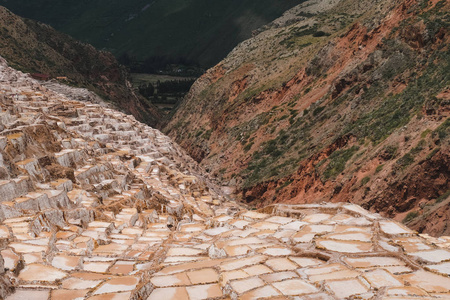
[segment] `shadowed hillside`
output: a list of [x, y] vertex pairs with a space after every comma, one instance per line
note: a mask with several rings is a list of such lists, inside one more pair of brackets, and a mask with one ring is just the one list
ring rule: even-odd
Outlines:
[[111, 53], [97, 50], [92, 46], [75, 40], [65, 34], [60, 33], [47, 25], [30, 20], [21, 18], [13, 14], [5, 8], [0, 6], [0, 55], [7, 59], [12, 66], [25, 72], [47, 74], [53, 77], [65, 77], [74, 85], [88, 88], [126, 112], [134, 114], [138, 119], [152, 125], [156, 125], [160, 119], [159, 111], [140, 96], [134, 93], [128, 81], [128, 74], [124, 67], [120, 65]]
[[221, 60], [232, 48], [245, 39], [251, 37], [252, 31], [266, 24], [279, 16], [286, 10], [303, 1], [301, 0], [174, 0], [137, 0], [125, 1], [117, 0], [69, 1], [49, 0], [40, 1], [28, 0], [16, 0], [12, 1], [0, 0], [0, 5], [4, 5], [19, 15], [44, 22], [80, 40], [90, 43], [96, 47], [110, 51], [117, 56], [127, 53], [141, 60], [154, 56], [166, 57], [175, 62], [180, 61], [190, 64], [198, 64], [209, 67]]

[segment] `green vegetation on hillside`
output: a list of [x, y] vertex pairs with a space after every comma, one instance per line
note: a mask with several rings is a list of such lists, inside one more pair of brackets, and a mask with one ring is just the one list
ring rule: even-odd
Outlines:
[[329, 161], [327, 166], [323, 174], [323, 175], [326, 180], [330, 179], [334, 179], [338, 175], [344, 170], [348, 160], [350, 160], [355, 153], [359, 150], [359, 146], [354, 146], [348, 149], [338, 150], [333, 152], [328, 159]]
[[[268, 117], [265, 123], [257, 122], [258, 117], [236, 126], [230, 131], [230, 135], [240, 141], [243, 146], [243, 152], [248, 155], [248, 167], [240, 171], [243, 187], [247, 188], [268, 180], [275, 180], [291, 174], [298, 169], [301, 162], [324, 150], [342, 137], [354, 137], [362, 150], [368, 147], [375, 147], [415, 118], [420, 118], [425, 106], [436, 110], [444, 104], [443, 99], [435, 97], [450, 83], [450, 57], [445, 44], [432, 45], [439, 39], [440, 29], [448, 27], [448, 15], [439, 11], [443, 2], [439, 2], [436, 7], [428, 11], [417, 10], [417, 17], [404, 20], [380, 41], [375, 52], [370, 53], [368, 57], [352, 70], [346, 70], [333, 83], [334, 88], [318, 102], [304, 109], [302, 113], [292, 107], [298, 106], [298, 101], [317, 87], [316, 82], [326, 78], [337, 57], [329, 57], [327, 51], [334, 45], [331, 39], [327, 44], [321, 42], [331, 38], [339, 40], [351, 29], [338, 26], [330, 28], [327, 22], [333, 18], [333, 14], [318, 16], [319, 22], [309, 25], [287, 27], [276, 36], [282, 37], [278, 47], [285, 47], [289, 50], [302, 50], [306, 42], [312, 43], [307, 53], [317, 45], [323, 45], [321, 50], [316, 46], [316, 55], [308, 59], [306, 70], [310, 82], [289, 102], [275, 105], [270, 113], [277, 117]], [[266, 81], [264, 77], [254, 82], [241, 92], [235, 100], [214, 106], [213, 119], [222, 119], [224, 113], [231, 115], [264, 99], [264, 94], [273, 95], [273, 91], [284, 87], [281, 77], [266, 77], [271, 79]], [[350, 173], [355, 172], [355, 168], [349, 169], [347, 163], [359, 148], [343, 145], [316, 166], [317, 175], [324, 181], [333, 180], [346, 170]], [[396, 169], [403, 170], [414, 164], [418, 155], [423, 149], [423, 145], [417, 145], [411, 152], [398, 157], [397, 148], [387, 146], [382, 156], [389, 160], [396, 158]], [[397, 33], [406, 30], [414, 30], [418, 19], [423, 20], [428, 35], [424, 41], [420, 51], [417, 51], [415, 38], [405, 38]], [[200, 92], [196, 99], [199, 103], [205, 99], [214, 99], [221, 87], [223, 81], [217, 81]], [[261, 127], [260, 133], [269, 134], [271, 138], [254, 148], [255, 131]], [[275, 60], [268, 56], [260, 58], [259, 64], [276, 64]], [[434, 135], [446, 137], [445, 122]], [[347, 15], [343, 26], [350, 25], [357, 15]], [[404, 88], [394, 92], [393, 85], [404, 84]], [[245, 125], [253, 122], [259, 125], [251, 128]], [[362, 186], [366, 184], [368, 179], [364, 179]], [[382, 166], [376, 171], [381, 172]], [[212, 105], [212, 101], [205, 104]]]
[[[418, 113], [425, 101], [435, 99], [436, 94], [444, 88], [450, 81], [450, 56], [449, 52], [443, 51], [432, 54], [425, 63], [424, 71], [421, 75], [415, 74], [410, 83], [403, 92], [396, 95], [392, 95], [379, 99], [383, 102], [375, 109], [367, 113], [360, 118], [355, 123], [347, 125], [346, 131], [354, 133], [361, 137], [368, 137], [375, 142], [379, 142], [383, 140], [396, 129], [407, 124], [414, 114]], [[371, 101], [376, 99], [367, 99]], [[387, 85], [383, 88], [387, 89]]]

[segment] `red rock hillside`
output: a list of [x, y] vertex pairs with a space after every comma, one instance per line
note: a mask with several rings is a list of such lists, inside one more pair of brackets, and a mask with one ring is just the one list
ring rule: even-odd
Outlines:
[[379, 1], [307, 1], [290, 10], [251, 39], [240, 44], [226, 58], [197, 81], [165, 130], [202, 165], [226, 184], [238, 186], [237, 195], [243, 201], [258, 208], [273, 203], [354, 202], [365, 208], [402, 221], [417, 230], [435, 235], [450, 234], [449, 168], [450, 164], [449, 102], [450, 98], [449, 5], [448, 1], [403, 1], [387, 0]]

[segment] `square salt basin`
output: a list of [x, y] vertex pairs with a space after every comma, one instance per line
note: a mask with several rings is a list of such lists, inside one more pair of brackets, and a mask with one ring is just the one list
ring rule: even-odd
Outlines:
[[285, 217], [277, 216], [273, 216], [267, 219], [266, 218], [266, 222], [276, 223], [277, 224], [284, 225], [292, 222], [296, 220], [294, 219]]
[[205, 285], [198, 285], [194, 286], [186, 287], [187, 292], [189, 296], [189, 299], [194, 300], [212, 299], [215, 298], [220, 297], [223, 295], [220, 286], [216, 284], [209, 284]]
[[164, 231], [147, 231], [141, 236], [145, 237], [149, 237], [157, 238], [159, 240], [163, 240], [167, 239], [170, 234], [170, 232]]
[[250, 225], [250, 222], [243, 220], [238, 220], [234, 219], [228, 222], [228, 224], [232, 226], [240, 229], [244, 229], [244, 227], [246, 227], [249, 223]]
[[331, 219], [331, 221], [333, 221], [337, 223], [344, 223], [353, 219], [354, 219], [354, 217], [350, 215], [341, 213], [341, 214], [334, 215]]
[[399, 276], [404, 280], [408, 282], [413, 286], [421, 288], [426, 291], [430, 293], [446, 293], [449, 291], [450, 283], [450, 279], [446, 276], [441, 276], [430, 272], [419, 270], [413, 273]]
[[279, 272], [261, 275], [260, 278], [269, 283], [271, 283], [285, 280], [286, 279], [290, 279], [297, 278], [298, 276], [298, 274], [292, 271], [285, 271], [283, 272]]
[[356, 258], [348, 257], [344, 258], [344, 261], [352, 266], [356, 268], [368, 268], [375, 267], [398, 266], [404, 266], [405, 262], [393, 257], [388, 257], [380, 256], [378, 257], [366, 257]]
[[38, 281], [53, 282], [61, 279], [67, 276], [67, 273], [53, 267], [40, 264], [30, 264], [25, 267], [20, 273], [18, 277], [22, 280], [27, 281]]
[[8, 228], [6, 226], [0, 225], [0, 239], [4, 239], [9, 238], [10, 234]]
[[273, 286], [280, 291], [284, 295], [289, 295], [291, 296], [307, 294], [313, 293], [318, 291], [316, 287], [300, 279], [289, 279], [279, 282], [277, 282], [273, 283]]
[[47, 250], [47, 246], [33, 245], [28, 244], [24, 243], [11, 243], [9, 246], [13, 248], [16, 253], [27, 253], [44, 252]]
[[407, 252], [416, 252], [420, 251], [433, 250], [433, 248], [431, 244], [427, 244], [424, 239], [413, 237], [407, 237], [403, 238], [397, 238], [393, 241], [398, 245], [399, 245]]
[[134, 266], [135, 262], [133, 261], [117, 261], [114, 265], [113, 264], [109, 270], [109, 273], [116, 274], [128, 274], [134, 270]]
[[71, 278], [65, 279], [62, 283], [62, 287], [63, 289], [74, 290], [80, 290], [89, 289], [93, 288], [103, 281], [101, 280], [84, 280], [80, 278], [73, 277], [69, 277]]
[[[247, 228], [249, 229], [241, 230], [234, 230], [224, 235], [223, 237], [227, 237], [230, 236], [234, 237], [234, 240], [238, 240], [238, 238], [246, 238], [254, 234], [260, 232], [260, 230], [252, 228]], [[243, 244], [243, 242], [241, 242], [239, 243]]]
[[200, 261], [208, 259], [208, 257], [190, 256], [169, 256], [164, 260], [164, 264], [170, 265], [183, 263], [185, 262], [189, 262]]
[[297, 231], [293, 230], [281, 230], [283, 231], [279, 231], [273, 234], [273, 238], [274, 237], [285, 243], [289, 243], [288, 242], [293, 235], [297, 233]]
[[220, 267], [221, 271], [229, 271], [239, 269], [241, 269], [245, 267], [254, 265], [259, 264], [266, 260], [267, 257], [263, 255], [254, 255], [256, 256], [252, 256], [244, 258], [234, 259], [230, 261], [227, 261], [221, 264]]
[[7, 296], [5, 300], [44, 300], [48, 299], [49, 295], [49, 290], [43, 290], [39, 291], [37, 290], [33, 290], [17, 289], [14, 293], [8, 296]]
[[306, 225], [308, 225], [310, 224], [305, 222], [299, 221], [295, 221], [291, 222], [281, 226], [280, 229], [287, 230], [293, 230], [297, 231], [301, 229], [300, 228]]
[[85, 271], [101, 273], [105, 273], [111, 265], [111, 262], [84, 262], [83, 267], [83, 268]]
[[263, 274], [271, 273], [273, 272], [271, 269], [264, 265], [260, 264], [252, 266], [243, 269], [243, 271], [251, 276], [255, 276]]
[[10, 270], [14, 270], [19, 262], [20, 260], [20, 256], [16, 254], [10, 249], [5, 249], [0, 252], [0, 253], [4, 260], [4, 267]]
[[318, 282], [326, 280], [331, 280], [344, 279], [355, 278], [361, 275], [362, 274], [357, 271], [356, 271], [348, 269], [343, 269], [345, 270], [341, 270], [334, 272], [315, 275], [311, 275], [309, 276], [309, 280], [313, 282]]
[[236, 246], [226, 246], [223, 248], [228, 256], [238, 256], [245, 255], [252, 250], [249, 246], [245, 245], [238, 245]]
[[166, 288], [155, 288], [147, 299], [148, 300], [174, 300], [189, 299], [187, 292], [185, 287], [170, 287]]
[[129, 240], [134, 240], [135, 238], [135, 236], [133, 235], [117, 234], [112, 234], [111, 233], [110, 238], [114, 239]]
[[129, 246], [134, 244], [135, 242], [132, 240], [115, 239], [114, 239], [112, 239], [112, 242], [116, 244], [126, 245]]
[[251, 236], [253, 236], [257, 237], [261, 239], [266, 239], [268, 237], [273, 235], [276, 231], [275, 230], [271, 230], [265, 229], [267, 230], [261, 230], [257, 232], [251, 234]]
[[264, 240], [260, 239], [256, 237], [247, 237], [249, 238], [244, 238], [240, 239], [240, 238], [231, 239], [226, 241], [226, 245], [231, 246], [244, 245], [261, 244], [265, 244]]
[[271, 256], [282, 256], [291, 255], [292, 253], [292, 251], [290, 249], [282, 247], [270, 247], [272, 248], [267, 248], [258, 250], [259, 253], [264, 254]]
[[322, 265], [326, 262], [321, 260], [320, 259], [307, 257], [298, 257], [290, 256], [288, 258], [297, 264], [301, 267], [306, 267]]
[[184, 224], [180, 225], [180, 232], [200, 232], [206, 229], [206, 226], [202, 224], [195, 223], [193, 224]]
[[330, 239], [348, 241], [354, 241], [371, 242], [372, 238], [372, 234], [364, 232], [348, 232], [344, 233], [337, 233], [329, 234], [322, 236], [325, 239]]
[[167, 253], [167, 256], [187, 256], [198, 255], [204, 253], [204, 251], [202, 250], [191, 248], [180, 247], [178, 248], [170, 248]]
[[188, 276], [192, 284], [202, 284], [218, 282], [219, 278], [219, 276], [215, 270], [211, 268], [206, 268], [204, 269], [197, 270], [195, 271], [187, 272], [187, 276]]
[[375, 270], [367, 272], [364, 273], [363, 276], [370, 284], [373, 287], [377, 289], [384, 287], [399, 287], [403, 286], [403, 281], [396, 278], [392, 274], [385, 270], [381, 269], [375, 269]]
[[441, 274], [446, 274], [444, 275], [450, 276], [450, 262], [446, 262], [444, 263], [432, 265], [427, 265], [426, 268], [430, 270]]
[[186, 274], [187, 273], [179, 273], [177, 274], [161, 276], [155, 276], [150, 279], [151, 283], [157, 287], [164, 287], [179, 286], [183, 286], [190, 285], [191, 283], [189, 279]]
[[264, 286], [265, 284], [260, 278], [256, 277], [250, 277], [252, 278], [248, 278], [239, 280], [235, 280], [230, 282], [230, 285], [237, 294], [241, 294], [247, 291], [255, 288], [258, 287]]
[[180, 242], [187, 242], [191, 240], [193, 238], [194, 234], [188, 233], [182, 233], [178, 232], [173, 235], [174, 240]]
[[226, 227], [217, 227], [215, 228], [214, 228], [203, 231], [204, 234], [211, 236], [216, 236], [228, 231], [232, 230]]
[[408, 253], [408, 255], [415, 257], [417, 257], [423, 260], [427, 261], [431, 263], [438, 263], [444, 261], [449, 261], [450, 259], [450, 251], [445, 250], [441, 249], [436, 249], [436, 250]]
[[120, 255], [130, 246], [115, 243], [111, 243], [106, 245], [101, 245], [94, 249], [93, 254], [94, 255]]
[[264, 221], [262, 222], [255, 223], [249, 226], [252, 228], [253, 228], [261, 230], [272, 230], [276, 231], [279, 228], [280, 224], [273, 223]]
[[332, 292], [334, 292], [336, 296], [340, 299], [344, 299], [350, 296], [365, 293], [370, 289], [358, 279], [356, 278], [352, 278], [354, 279], [343, 280], [329, 281], [326, 283]]
[[237, 279], [241, 279], [245, 278], [250, 277], [247, 273], [242, 270], [235, 270], [227, 272], [222, 272], [221, 275], [221, 285], [224, 286], [230, 281], [233, 280]]
[[360, 226], [342, 225], [337, 225], [335, 228], [334, 233], [338, 233], [357, 232], [364, 232], [369, 233], [372, 231], [372, 227], [366, 226]]
[[247, 211], [247, 212], [241, 215], [241, 216], [244, 220], [251, 221], [264, 219], [270, 217], [270, 215], [262, 213], [259, 213], [255, 211]]
[[311, 233], [305, 232], [300, 231], [291, 236], [290, 239], [295, 243], [311, 243], [314, 238], [316, 234], [315, 233]]
[[23, 259], [24, 257], [25, 264], [39, 263], [43, 263], [42, 251], [38, 253], [29, 253], [23, 254]]
[[352, 241], [348, 241], [328, 240], [321, 239], [316, 241], [316, 247], [320, 249], [324, 249], [337, 252], [346, 253], [361, 253], [368, 252], [372, 251], [372, 243], [366, 242]]
[[75, 290], [71, 290], [59, 289], [57, 290], [52, 290], [51, 293], [51, 299], [58, 299], [71, 300], [75, 300], [84, 299], [85, 295], [90, 291], [87, 289]]
[[275, 271], [281, 271], [294, 270], [298, 268], [298, 265], [297, 265], [288, 259], [286, 258], [273, 258], [275, 259], [270, 259], [265, 262], [265, 264]]
[[233, 219], [231, 218], [233, 217], [231, 217], [227, 215], [221, 215], [219, 216], [218, 216], [214, 218], [213, 217], [213, 221], [220, 223], [222, 223], [226, 222]]
[[423, 290], [416, 287], [404, 286], [406, 287], [396, 287], [388, 288], [386, 294], [389, 296], [428, 296], [428, 294]]
[[414, 231], [411, 230], [405, 226], [394, 221], [388, 220], [383, 220], [379, 222], [381, 231], [386, 234], [389, 235], [397, 235], [414, 234]]
[[52, 266], [53, 266], [59, 269], [69, 271], [74, 270], [80, 266], [81, 262], [81, 258], [76, 256], [58, 255], [57, 255], [53, 258], [52, 262]]
[[126, 227], [128, 228], [124, 228], [121, 233], [127, 235], [142, 235], [143, 231], [143, 229], [134, 227]]
[[57, 231], [56, 238], [59, 239], [68, 240], [72, 240], [77, 236], [76, 233], [68, 231], [59, 231], [58, 233]]
[[139, 279], [135, 277], [131, 276], [126, 276], [122, 277], [116, 278], [106, 281], [98, 288], [93, 292], [93, 295], [112, 293], [125, 292], [134, 290], [139, 282]]
[[305, 216], [302, 220], [303, 221], [309, 223], [319, 223], [329, 219], [333, 216], [329, 214], [318, 213], [320, 214], [313, 214]]
[[262, 287], [254, 289], [248, 292], [247, 292], [240, 297], [238, 298], [241, 300], [265, 299], [278, 300], [286, 300], [290, 298], [284, 297], [276, 297], [282, 295], [270, 285], [267, 285]]
[[338, 263], [335, 263], [331, 264], [323, 265], [312, 268], [305, 270], [305, 273], [310, 276], [315, 275], [326, 274], [338, 271], [349, 270], [343, 265]]

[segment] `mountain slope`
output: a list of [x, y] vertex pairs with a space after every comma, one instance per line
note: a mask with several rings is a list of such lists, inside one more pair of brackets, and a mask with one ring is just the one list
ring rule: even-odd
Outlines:
[[12, 1], [0, 0], [0, 5], [7, 7], [19, 15], [44, 22], [80, 40], [90, 43], [98, 48], [106, 49], [118, 56], [126, 52], [140, 59], [144, 59], [150, 56], [166, 56], [174, 59], [183, 58], [191, 62], [199, 63], [204, 66], [212, 66], [223, 58], [235, 46], [241, 41], [250, 37], [252, 31], [266, 24], [281, 15], [284, 11], [301, 2], [301, 0], [261, 0], [257, 1], [249, 0], [140, 0], [123, 1], [113, 0], [75, 1], [71, 0], [62, 2], [57, 0], [34, 1], [30, 0], [18, 0]]
[[5, 8], [0, 6], [0, 55], [7, 59], [14, 67], [27, 72], [48, 74], [54, 77], [59, 76], [64, 76], [75, 85], [85, 87], [95, 92], [121, 109], [134, 115], [142, 121], [155, 125], [159, 122], [160, 118], [158, 110], [132, 91], [129, 84], [126, 70], [117, 61], [111, 53], [96, 50], [93, 46], [79, 42], [64, 34], [58, 32], [49, 26], [30, 20], [18, 17]]
[[[274, 202], [304, 203], [327, 201], [350, 201], [397, 219], [415, 223], [418, 230], [439, 234], [450, 231], [445, 224], [450, 218], [450, 209], [447, 201], [450, 172], [449, 129], [450, 73], [449, 34], [449, 4], [445, 1], [365, 1], [344, 0], [340, 1], [310, 1], [291, 10], [257, 36], [244, 42], [233, 50], [226, 58], [197, 81], [165, 131], [187, 149], [194, 158], [222, 179], [239, 185], [242, 200], [258, 207]], [[437, 216], [441, 217], [435, 222], [429, 222]]]

